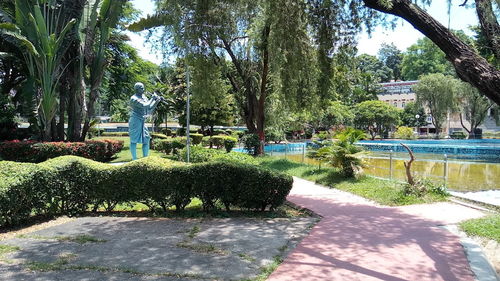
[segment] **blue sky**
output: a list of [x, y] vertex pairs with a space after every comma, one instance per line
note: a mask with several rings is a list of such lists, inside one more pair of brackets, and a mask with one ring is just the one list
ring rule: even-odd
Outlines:
[[[360, 54], [364, 53], [376, 55], [382, 43], [394, 43], [399, 49], [404, 50], [411, 45], [415, 43], [418, 39], [423, 38], [423, 35], [403, 20], [398, 20], [397, 26], [394, 30], [377, 27], [370, 38], [366, 32], [359, 35], [358, 40], [358, 49]], [[464, 0], [454, 0], [450, 18], [447, 12], [448, 8], [445, 0], [434, 0], [431, 6], [427, 8], [428, 12], [439, 21], [446, 26], [448, 26], [448, 19], [450, 19], [450, 28], [458, 30], [462, 30], [469, 34], [469, 26], [479, 24], [474, 9], [468, 9], [458, 6]], [[161, 63], [161, 54], [151, 53], [151, 47], [145, 44], [145, 32], [140, 33], [129, 33], [131, 40], [131, 45], [138, 49], [139, 55], [145, 59], [153, 62], [159, 64]], [[132, 0], [135, 7], [142, 11], [143, 15], [152, 14], [154, 10], [154, 3], [150, 0]]]

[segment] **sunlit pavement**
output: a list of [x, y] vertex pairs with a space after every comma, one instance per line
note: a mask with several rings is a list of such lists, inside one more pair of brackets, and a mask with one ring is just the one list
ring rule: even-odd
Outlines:
[[288, 200], [298, 205], [309, 209], [322, 216], [322, 220], [312, 230], [310, 234], [289, 255], [268, 280], [421, 280], [474, 280], [474, 274], [471, 270], [459, 237], [439, 226], [455, 224], [463, 220], [480, 217], [485, 214], [477, 210], [450, 203], [443, 203], [397, 207], [384, 207], [345, 192], [325, 188], [305, 180], [294, 178], [294, 186]]

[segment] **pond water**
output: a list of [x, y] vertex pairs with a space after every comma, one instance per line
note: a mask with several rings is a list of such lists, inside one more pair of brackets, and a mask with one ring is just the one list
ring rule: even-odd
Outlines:
[[[500, 163], [490, 163], [482, 161], [461, 161], [452, 159], [447, 161], [447, 187], [452, 190], [464, 192], [469, 191], [494, 190], [500, 190]], [[428, 178], [435, 181], [444, 182], [444, 171], [445, 163], [442, 159], [430, 159], [430, 154], [425, 158], [419, 158], [417, 154], [417, 160], [412, 165], [412, 169], [416, 175]], [[366, 174], [384, 178], [391, 178], [390, 166], [390, 158], [382, 154], [371, 154], [365, 161], [366, 166], [364, 170]], [[392, 164], [393, 171], [392, 178], [404, 181], [406, 179], [403, 161], [410, 159], [406, 153], [406, 157], [399, 155], [393, 155]], [[314, 165], [319, 165], [319, 161], [305, 157], [301, 154], [287, 154], [286, 158], [292, 161], [301, 162]], [[274, 156], [284, 158], [285, 154], [275, 152]]]

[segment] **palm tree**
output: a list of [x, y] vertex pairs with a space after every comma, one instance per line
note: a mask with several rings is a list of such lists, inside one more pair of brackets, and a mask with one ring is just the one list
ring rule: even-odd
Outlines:
[[17, 41], [19, 45], [23, 47], [23, 56], [26, 62], [31, 77], [35, 77], [37, 82], [38, 89], [37, 102], [36, 106], [42, 131], [42, 138], [48, 141], [51, 137], [51, 123], [57, 111], [58, 97], [56, 91], [59, 80], [63, 71], [60, 63], [63, 52], [62, 47], [65, 36], [75, 23], [75, 18], [62, 25], [61, 7], [54, 0], [38, 1], [34, 2], [29, 0], [15, 0], [15, 17], [13, 21], [0, 23], [0, 32], [9, 37]]

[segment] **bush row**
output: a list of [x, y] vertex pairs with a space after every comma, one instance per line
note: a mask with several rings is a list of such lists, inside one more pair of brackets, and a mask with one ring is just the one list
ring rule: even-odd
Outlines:
[[1, 159], [11, 161], [37, 163], [45, 161], [49, 159], [65, 155], [70, 155], [79, 156], [97, 161], [105, 162], [111, 160], [115, 154], [121, 151], [124, 145], [123, 141], [108, 139], [105, 140], [91, 140], [83, 142], [46, 142], [24, 141], [9, 141], [0, 143], [0, 155]]
[[220, 149], [223, 147], [225, 148], [226, 152], [230, 152], [236, 145], [238, 141], [238, 139], [234, 137], [223, 135], [215, 135], [217, 136], [208, 137], [204, 137], [201, 142], [203, 146], [216, 147], [214, 148]]
[[[214, 161], [228, 161], [241, 163], [246, 164], [257, 165], [258, 163], [255, 158], [245, 153], [237, 152], [232, 152], [226, 153], [225, 151], [214, 149], [205, 148], [200, 146], [194, 146], [190, 148], [190, 163], [200, 163]], [[178, 161], [187, 162], [187, 152], [186, 148], [182, 148], [184, 149], [179, 150], [176, 157]]]
[[228, 210], [233, 207], [262, 210], [275, 208], [283, 203], [292, 186], [292, 178], [287, 175], [250, 165], [232, 162], [214, 162], [190, 165], [156, 157], [145, 158], [119, 166], [113, 166], [74, 156], [63, 156], [38, 164], [0, 161], [0, 225], [11, 225], [25, 221], [33, 215], [55, 215], [60, 214], [73, 215], [88, 211], [92, 206], [94, 211], [101, 207], [111, 211], [118, 203], [142, 202], [153, 208], [161, 208], [165, 211], [174, 206], [180, 212], [196, 197], [201, 199], [205, 210], [215, 209], [219, 202]]

